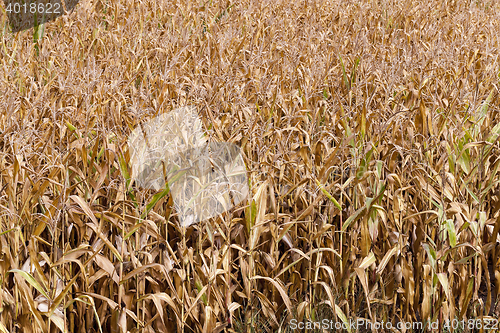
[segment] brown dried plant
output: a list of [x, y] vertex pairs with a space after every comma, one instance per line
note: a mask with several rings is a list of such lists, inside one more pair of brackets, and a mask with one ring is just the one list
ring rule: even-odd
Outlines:
[[[499, 7], [496, 1], [430, 0], [300, 1], [221, 1], [81, 0], [73, 12], [46, 24], [44, 32], [31, 29], [11, 34], [3, 12], [0, 40], [0, 332], [291, 332], [290, 320], [343, 322], [360, 319], [397, 323], [498, 318], [500, 195], [499, 97]], [[135, 127], [156, 116], [185, 105], [195, 105], [211, 142], [229, 142], [240, 146], [247, 167], [251, 192], [249, 201], [220, 216], [183, 228], [167, 190], [146, 190], [131, 181], [131, 154], [126, 140]]]

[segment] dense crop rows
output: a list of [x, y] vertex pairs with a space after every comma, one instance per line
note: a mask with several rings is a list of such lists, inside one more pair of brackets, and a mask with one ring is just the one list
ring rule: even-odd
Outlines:
[[[408, 322], [498, 317], [497, 294], [500, 288], [500, 191], [499, 58], [499, 7], [496, 1], [431, 0], [301, 1], [81, 0], [74, 12], [39, 27], [11, 34], [3, 18], [0, 42], [0, 332], [215, 332], [223, 330], [241, 332], [290, 331], [290, 319], [340, 322], [364, 318], [375, 321]], [[251, 201], [217, 217], [182, 229], [168, 194], [140, 188], [130, 177], [130, 152], [126, 138], [142, 122], [185, 105], [195, 105], [212, 142], [231, 142], [241, 147], [250, 182]]]

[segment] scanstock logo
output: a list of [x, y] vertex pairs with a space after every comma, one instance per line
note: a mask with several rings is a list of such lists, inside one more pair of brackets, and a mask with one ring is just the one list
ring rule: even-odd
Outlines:
[[72, 11], [76, 6], [80, 0], [3, 0], [6, 13], [13, 33], [34, 27], [47, 22], [52, 21], [61, 16]]
[[151, 120], [136, 127], [129, 137], [128, 141], [132, 165], [132, 172], [131, 177], [139, 187], [150, 189], [157, 191], [166, 190], [170, 192], [180, 224], [185, 227], [210, 218], [218, 216], [246, 199], [249, 193], [248, 181], [246, 169], [239, 147], [234, 144], [226, 142], [208, 142], [202, 127], [202, 122], [194, 107], [181, 107], [170, 112], [162, 114]]

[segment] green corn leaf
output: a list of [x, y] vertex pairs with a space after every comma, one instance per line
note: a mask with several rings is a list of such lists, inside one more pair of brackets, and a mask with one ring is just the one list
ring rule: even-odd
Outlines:
[[346, 328], [347, 326], [347, 331], [350, 333], [351, 333], [352, 330], [351, 330], [349, 321], [348, 321], [346, 316], [339, 306], [335, 304], [335, 311], [336, 315], [340, 318], [343, 323]]
[[346, 87], [347, 90], [350, 90], [349, 80], [348, 79], [346, 73], [344, 64], [341, 56], [339, 55], [343, 75], [344, 83]]
[[477, 119], [475, 119], [475, 124], [472, 130], [471, 134], [474, 140], [479, 140], [478, 136], [481, 130], [481, 127], [486, 117], [493, 95], [494, 90], [492, 90], [485, 101], [483, 103], [477, 115]]
[[31, 274], [22, 270], [18, 269], [13, 269], [7, 272], [17, 273], [23, 277], [29, 284], [37, 290], [44, 296], [48, 299], [50, 300], [51, 299], [48, 294], [44, 289], [35, 279]]
[[452, 219], [447, 219], [446, 222], [446, 227], [448, 234], [450, 245], [452, 248], [456, 246], [457, 237], [455, 229], [454, 222]]
[[166, 196], [170, 191], [170, 190], [167, 184], [167, 188], [160, 192], [154, 195], [151, 201], [146, 205], [146, 209], [144, 213], [141, 215], [141, 219], [145, 219], [145, 218], [156, 204], [159, 200]]
[[342, 208], [341, 206], [336, 199], [332, 196], [328, 192], [318, 180], [316, 180], [316, 182], [318, 186], [325, 196], [331, 201], [332, 201], [335, 206], [340, 210], [342, 210]]
[[430, 245], [426, 243], [421, 246], [424, 248], [428, 255], [431, 265], [434, 270], [436, 269], [436, 264], [437, 256], [435, 251]]

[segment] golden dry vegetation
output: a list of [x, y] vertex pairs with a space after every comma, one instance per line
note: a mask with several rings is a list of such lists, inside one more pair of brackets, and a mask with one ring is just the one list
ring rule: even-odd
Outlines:
[[[302, 1], [81, 0], [75, 11], [39, 28], [9, 33], [4, 9], [0, 46], [0, 332], [290, 332], [290, 319], [340, 322], [359, 319], [400, 322], [497, 318], [497, 296], [500, 286], [500, 189], [499, 60], [499, 4], [495, 1], [430, 0]], [[152, 117], [185, 105], [195, 105], [211, 141], [228, 141], [241, 146], [252, 190], [250, 201], [219, 217], [182, 229], [166, 192], [141, 189], [130, 178], [130, 153], [126, 138], [136, 126]]]

